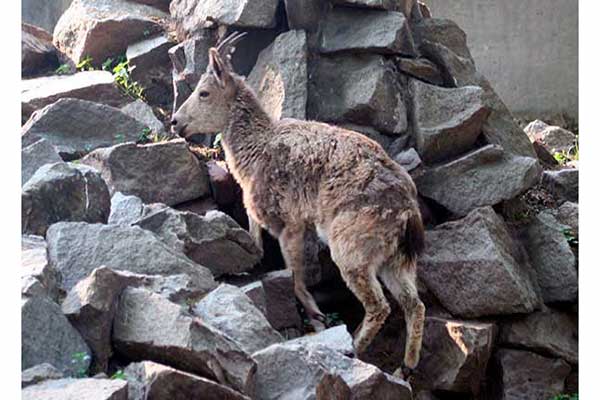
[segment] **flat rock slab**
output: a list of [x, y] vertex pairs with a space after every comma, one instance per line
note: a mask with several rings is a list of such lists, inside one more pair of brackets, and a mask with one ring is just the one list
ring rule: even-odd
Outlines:
[[174, 251], [153, 234], [138, 227], [80, 223], [58, 223], [51, 226], [47, 233], [48, 251], [50, 263], [63, 275], [62, 288], [69, 291], [76, 283], [90, 274], [94, 269], [104, 265], [116, 270], [121, 270], [150, 275], [167, 275], [188, 274], [198, 289], [204, 289], [205, 293], [216, 287], [213, 277], [208, 269], [191, 261], [181, 253]]
[[308, 71], [311, 78], [309, 82], [308, 117], [317, 120], [336, 123], [349, 122], [360, 125], [371, 126], [382, 132], [390, 134], [401, 134], [406, 131], [408, 125], [405, 105], [401, 95], [401, 90], [392, 70], [392, 66], [381, 55], [337, 55], [333, 57], [322, 57], [315, 63], [314, 70]]
[[536, 184], [539, 180], [541, 169], [535, 158], [510, 155], [497, 145], [487, 145], [448, 163], [429, 168], [421, 175], [415, 178], [415, 182], [420, 194], [435, 201], [457, 216], [465, 216], [474, 208], [498, 204], [502, 201], [511, 199]]
[[444, 84], [442, 73], [437, 65], [425, 58], [411, 58], [399, 57], [395, 60], [398, 68], [401, 72], [420, 80], [434, 85], [441, 86]]
[[409, 89], [412, 95], [412, 107], [415, 139], [419, 153], [426, 162], [434, 162], [454, 157], [471, 149], [482, 131], [482, 127], [489, 113], [483, 101], [484, 91], [478, 86], [467, 86], [459, 88], [444, 88], [411, 79], [409, 85]]
[[21, 376], [21, 388], [36, 384], [45, 380], [56, 379], [60, 379], [64, 377], [64, 374], [52, 365], [48, 363], [42, 363], [22, 371]]
[[75, 355], [79, 353], [91, 354], [90, 350], [81, 336], [62, 313], [60, 306], [47, 297], [43, 296], [35, 296], [31, 297], [22, 297], [21, 302], [21, 359], [22, 369], [26, 369], [42, 363], [49, 363], [66, 375], [72, 376], [82, 371], [86, 372], [90, 363], [89, 358], [73, 363]]
[[54, 146], [63, 159], [68, 160], [77, 159], [97, 148], [110, 146], [128, 141], [136, 141], [147, 126], [116, 108], [102, 104], [78, 99], [66, 98], [49, 105], [36, 112], [32, 116], [22, 128], [22, 143], [28, 144], [41, 138], [45, 139]]
[[210, 378], [252, 396], [254, 388], [255, 362], [232, 340], [222, 332], [187, 313], [183, 307], [169, 301], [160, 295], [138, 288], [128, 288], [122, 294], [113, 327], [113, 343], [117, 351], [134, 360], [150, 360], [167, 364], [183, 370]]
[[106, 71], [85, 71], [69, 75], [52, 76], [23, 80], [21, 84], [21, 96], [22, 116], [23, 122], [27, 120], [33, 112], [55, 102], [60, 99], [65, 98], [74, 98], [84, 100], [92, 101], [116, 107], [122, 106], [130, 101], [126, 96], [122, 94], [117, 86], [111, 73]]
[[305, 119], [306, 115], [307, 89], [307, 53], [306, 32], [299, 30], [285, 32], [278, 36], [273, 43], [259, 54], [256, 64], [248, 77], [247, 81], [256, 92], [259, 100], [267, 112], [276, 120], [283, 118]]
[[196, 399], [201, 393], [202, 400], [249, 400], [250, 398], [225, 386], [202, 377], [185, 372], [151, 361], [144, 361], [130, 364], [124, 371], [128, 384], [128, 400], [165, 399], [179, 400]]
[[34, 174], [40, 167], [46, 164], [52, 164], [63, 161], [53, 145], [44, 139], [41, 139], [23, 148], [21, 152], [21, 182], [23, 186]]
[[160, 21], [167, 19], [168, 15], [155, 8], [140, 4], [124, 1], [100, 0], [74, 0], [58, 21], [54, 30], [54, 43], [57, 47], [76, 63], [78, 63], [87, 57], [91, 57], [93, 66], [100, 67], [107, 58], [117, 56], [125, 52], [129, 44], [162, 30]]
[[491, 207], [476, 209], [463, 219], [438, 225], [434, 230], [426, 231], [426, 251], [420, 259], [419, 277], [445, 308], [454, 315], [469, 318], [474, 318], [489, 315], [529, 313], [539, 306], [540, 301], [526, 264], [522, 264], [515, 254], [515, 245], [504, 222]]
[[22, 189], [22, 233], [45, 235], [49, 226], [54, 223], [64, 221], [83, 221], [93, 223], [106, 223], [110, 212], [110, 197], [106, 184], [98, 172], [88, 166], [59, 162], [59, 163], [43, 165], [27, 182]]
[[53, 71], [59, 66], [58, 52], [52, 43], [52, 37], [49, 33], [38, 27], [21, 22], [21, 77], [29, 77], [39, 75]]
[[119, 379], [103, 379], [87, 378], [79, 379], [65, 378], [67, 379], [49, 380], [28, 387], [22, 390], [21, 395], [23, 400], [37, 400], [41, 399], [48, 400], [127, 400], [127, 382]]
[[206, 168], [188, 148], [184, 140], [176, 140], [166, 142], [144, 145], [137, 145], [133, 143], [127, 143], [107, 148], [99, 149], [86, 156], [82, 162], [98, 169], [107, 183], [111, 194], [118, 191], [128, 195], [136, 195], [145, 203], [152, 203], [159, 202], [169, 205], [173, 205], [202, 197], [210, 193], [208, 177]]
[[53, 300], [58, 301], [59, 293], [59, 282], [61, 278], [59, 273], [48, 262], [46, 242], [43, 237], [32, 235], [23, 235], [21, 243], [21, 269], [22, 295], [43, 295], [48, 296]]
[[578, 202], [579, 182], [578, 169], [569, 168], [556, 171], [544, 171], [542, 178], [542, 186], [552, 193], [561, 201], [565, 201]]
[[328, 348], [329, 349], [337, 351], [348, 356], [353, 356], [354, 354], [353, 340], [346, 326], [347, 325], [340, 325], [329, 328], [317, 333], [303, 336], [284, 342], [287, 344], [297, 344], [304, 345], [319, 344]]
[[390, 54], [402, 54], [410, 56], [415, 54], [414, 44], [407, 18], [401, 12], [393, 12], [373, 10], [361, 10], [341, 7], [332, 9], [322, 23], [322, 28], [320, 44], [320, 50], [323, 54], [344, 51]]

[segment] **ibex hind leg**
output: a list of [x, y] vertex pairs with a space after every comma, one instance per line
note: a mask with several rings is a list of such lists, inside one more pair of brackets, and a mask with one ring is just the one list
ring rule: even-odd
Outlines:
[[425, 306], [419, 298], [416, 283], [416, 266], [414, 262], [408, 262], [400, 255], [396, 264], [382, 266], [379, 272], [379, 276], [385, 285], [397, 301], [403, 310], [405, 318], [407, 335], [406, 339], [404, 359], [404, 366], [410, 369], [414, 369], [417, 365], [419, 361], [423, 332], [423, 328], [425, 316]]

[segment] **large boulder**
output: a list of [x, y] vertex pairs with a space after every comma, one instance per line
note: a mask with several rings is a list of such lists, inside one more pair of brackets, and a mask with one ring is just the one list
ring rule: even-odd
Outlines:
[[23, 185], [29, 180], [40, 167], [46, 164], [53, 164], [63, 161], [53, 145], [44, 139], [41, 139], [23, 148], [21, 152], [21, 181]]
[[167, 19], [168, 15], [152, 7], [126, 1], [100, 0], [74, 0], [71, 5], [61, 17], [54, 30], [54, 44], [77, 64], [87, 57], [91, 57], [91, 61], [94, 66], [100, 67], [107, 58], [115, 57], [125, 52], [128, 45], [151, 34], [162, 30], [160, 20]]
[[[21, 297], [21, 366], [23, 370], [42, 363], [50, 363], [66, 375], [78, 375], [85, 374], [90, 363], [90, 350], [81, 336], [62, 313], [60, 306], [47, 297], [46, 296]], [[86, 354], [87, 357], [78, 358], [78, 354]]]
[[326, 374], [337, 374], [343, 380], [350, 390], [351, 398], [358, 398], [407, 400], [412, 398], [410, 386], [405, 381], [382, 372], [379, 368], [356, 359], [347, 357], [336, 351], [319, 344], [282, 343], [273, 345], [252, 355], [258, 365], [256, 377], [256, 398], [263, 400], [275, 399], [286, 400], [301, 400], [316, 399], [316, 388]]
[[288, 118], [305, 119], [306, 115], [307, 89], [307, 53], [306, 32], [299, 30], [285, 32], [278, 36], [272, 44], [260, 53], [257, 62], [248, 78], [248, 83], [256, 91], [258, 98], [265, 109], [274, 119]]
[[83, 221], [93, 223], [106, 223], [110, 212], [110, 197], [107, 186], [98, 172], [88, 166], [61, 162], [53, 164], [47, 164], [41, 167], [22, 188], [22, 232], [37, 235], [45, 235], [48, 228], [51, 224], [62, 221]]
[[163, 297], [141, 288], [128, 288], [122, 293], [113, 327], [113, 343], [118, 352], [133, 360], [150, 360], [170, 365], [177, 368], [213, 379], [252, 396], [254, 388], [255, 362], [228, 336], [200, 319], [187, 313], [183, 307], [169, 301]]
[[47, 255], [47, 246], [43, 237], [32, 235], [23, 235], [21, 242], [21, 269], [22, 295], [44, 295], [49, 297], [53, 300], [57, 302], [60, 294], [59, 285], [61, 278], [57, 270], [49, 263]]
[[339, 325], [332, 327], [313, 334], [303, 336], [284, 342], [287, 344], [295, 344], [308, 346], [318, 344], [348, 356], [353, 356], [355, 352], [354, 350], [352, 337], [348, 331], [346, 325]]
[[467, 86], [459, 88], [444, 88], [411, 79], [409, 86], [412, 96], [412, 116], [415, 139], [419, 153], [426, 162], [436, 162], [456, 156], [472, 148], [482, 131], [482, 126], [490, 112], [483, 103], [483, 90], [475, 86]]
[[102, 379], [86, 378], [82, 379], [64, 378], [66, 379], [47, 380], [35, 385], [29, 386], [22, 390], [21, 397], [22, 400], [38, 400], [40, 399], [49, 400], [127, 400], [127, 382], [119, 379]]
[[447, 310], [457, 317], [473, 318], [489, 315], [529, 313], [539, 306], [540, 300], [526, 264], [520, 258], [513, 241], [504, 222], [491, 207], [476, 209], [463, 219], [438, 225], [435, 229], [426, 231], [426, 250], [419, 261], [419, 275], [427, 287]]
[[571, 229], [573, 234], [577, 237], [579, 230], [579, 218], [578, 204], [571, 202], [564, 202], [559, 208], [554, 211], [554, 215], [557, 220], [562, 224], [567, 226]]
[[194, 261], [209, 268], [215, 276], [231, 273], [241, 273], [249, 270], [260, 261], [261, 251], [257, 248], [248, 232], [240, 227], [231, 217], [219, 211], [209, 211], [203, 217], [192, 212], [177, 211], [171, 208], [164, 208], [147, 215], [135, 224], [156, 234], [170, 247], [185, 254]]
[[55, 70], [59, 65], [58, 53], [52, 43], [52, 37], [49, 33], [38, 27], [24, 23], [21, 23], [21, 76], [24, 77], [38, 76]]
[[97, 148], [110, 146], [127, 141], [134, 141], [138, 139], [146, 125], [127, 115], [117, 108], [84, 100], [69, 98], [65, 98], [57, 101], [36, 112], [32, 116], [22, 128], [22, 140], [25, 145], [43, 138], [54, 146], [63, 159], [68, 160], [78, 159], [87, 153]]
[[248, 397], [225, 386], [204, 378], [157, 363], [150, 361], [144, 361], [137, 363], [132, 363], [123, 370], [128, 384], [128, 400], [165, 399], [194, 399], [200, 396], [204, 400], [250, 400]]
[[120, 108], [122, 109], [120, 110], [127, 115], [133, 118], [150, 129], [155, 134], [162, 136], [166, 136], [167, 134], [165, 127], [161, 121], [157, 118], [152, 109], [152, 107], [142, 100], [138, 99]]
[[419, 193], [426, 198], [430, 198], [458, 216], [464, 216], [477, 207], [494, 205], [513, 198], [534, 185], [538, 182], [541, 171], [539, 164], [535, 158], [510, 155], [497, 145], [488, 145], [471, 152], [455, 160], [428, 169], [415, 180]]
[[124, 194], [139, 196], [145, 204], [158, 202], [172, 205], [202, 197], [209, 194], [209, 186], [206, 168], [188, 148], [184, 140], [176, 140], [166, 142], [143, 145], [137, 145], [133, 143], [127, 143], [97, 150], [87, 155], [82, 162], [98, 169], [107, 183], [111, 195], [118, 191]]
[[28, 386], [36, 384], [45, 380], [56, 379], [60, 379], [64, 377], [64, 374], [52, 365], [48, 363], [42, 363], [22, 371], [21, 376], [21, 387], [24, 388]]
[[35, 111], [55, 102], [60, 99], [65, 98], [73, 98], [92, 101], [116, 107], [123, 105], [128, 102], [127, 98], [118, 88], [111, 73], [106, 71], [84, 71], [69, 75], [62, 75], [43, 77], [32, 79], [22, 80], [21, 89], [22, 119], [24, 123], [31, 115]]
[[300, 29], [307, 31], [310, 35], [317, 32], [320, 20], [330, 6], [328, 3], [320, 0], [284, 0], [285, 9], [288, 25], [291, 30]]
[[539, 143], [545, 147], [551, 154], [565, 152], [569, 152], [574, 146], [576, 142], [576, 136], [571, 132], [558, 126], [551, 126], [540, 120], [535, 120], [526, 126], [525, 131], [531, 141]]
[[332, 9], [322, 23], [322, 30], [320, 38], [320, 51], [324, 53], [331, 53], [343, 51], [396, 54], [402, 54], [410, 56], [415, 55], [414, 43], [408, 23], [408, 19], [401, 12], [390, 12], [374, 10], [357, 10], [349, 8], [340, 7]]
[[51, 226], [47, 233], [48, 253], [51, 265], [61, 272], [63, 277], [62, 284], [62, 289], [69, 290], [79, 281], [90, 274], [94, 269], [104, 265], [116, 270], [121, 270], [150, 275], [172, 275], [185, 274], [189, 275], [195, 285], [206, 293], [217, 286], [212, 275], [208, 269], [191, 261], [181, 253], [172, 249], [153, 234], [138, 227], [80, 223], [58, 223]]
[[343, 122], [350, 122], [360, 125], [372, 126], [378, 130], [390, 134], [401, 134], [406, 131], [408, 125], [405, 105], [401, 95], [402, 91], [392, 69], [391, 64], [379, 55], [338, 55], [333, 57], [320, 57], [309, 74], [312, 78], [309, 83], [308, 112], [308, 118], [334, 123]]
[[565, 201], [578, 202], [579, 182], [578, 169], [569, 168], [556, 171], [544, 171], [542, 178], [542, 186], [550, 192], [561, 201]]
[[538, 281], [542, 291], [544, 302], [571, 301], [576, 301], [578, 294], [578, 278], [575, 266], [576, 260], [564, 232], [570, 228], [561, 224], [548, 212], [540, 212], [532, 221], [527, 230], [527, 240], [526, 247], [533, 265], [537, 273]]

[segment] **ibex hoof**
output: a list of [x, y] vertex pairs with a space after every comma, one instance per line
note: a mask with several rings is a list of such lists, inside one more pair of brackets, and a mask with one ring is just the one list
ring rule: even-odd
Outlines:
[[414, 370], [411, 368], [404, 366], [400, 366], [402, 367], [397, 368], [393, 374], [393, 376], [397, 377], [406, 381], [413, 375]]
[[326, 320], [325, 316], [321, 314], [318, 314], [309, 319], [310, 326], [311, 325], [315, 331], [316, 332], [320, 332], [326, 329], [327, 327]]

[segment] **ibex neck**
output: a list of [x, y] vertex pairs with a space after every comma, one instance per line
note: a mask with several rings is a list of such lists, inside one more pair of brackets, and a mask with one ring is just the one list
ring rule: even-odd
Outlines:
[[256, 162], [262, 153], [273, 131], [273, 121], [265, 111], [252, 91], [241, 78], [236, 78], [237, 92], [230, 113], [229, 123], [222, 136], [227, 162], [235, 177], [238, 181], [247, 179], [253, 174]]

